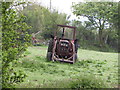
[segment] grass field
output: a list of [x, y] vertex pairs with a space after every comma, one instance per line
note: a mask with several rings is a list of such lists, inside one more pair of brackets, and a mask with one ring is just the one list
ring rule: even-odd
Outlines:
[[118, 83], [118, 55], [117, 53], [101, 52], [89, 50], [79, 49], [78, 52], [78, 61], [74, 64], [73, 64], [58, 62], [47, 61], [46, 58], [47, 47], [43, 46], [39, 46], [35, 47], [29, 47], [27, 51], [24, 53], [24, 57], [19, 60], [19, 63], [16, 69], [22, 69], [27, 75], [27, 77], [23, 83], [16, 85], [17, 87], [24, 88], [108, 88], [117, 87]]

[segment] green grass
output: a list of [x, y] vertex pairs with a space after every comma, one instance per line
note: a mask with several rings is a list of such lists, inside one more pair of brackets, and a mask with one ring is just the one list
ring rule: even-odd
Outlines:
[[23, 83], [16, 85], [17, 87], [24, 88], [99, 88], [112, 87], [116, 87], [118, 84], [118, 55], [117, 53], [101, 52], [89, 50], [79, 49], [78, 52], [78, 62], [74, 63], [76, 64], [63, 63], [57, 62], [47, 61], [46, 58], [47, 47], [43, 46], [39, 46], [35, 47], [29, 47], [27, 51], [24, 54], [24, 58], [19, 59], [19, 63], [16, 69], [20, 69], [24, 70], [28, 77], [27, 77]]

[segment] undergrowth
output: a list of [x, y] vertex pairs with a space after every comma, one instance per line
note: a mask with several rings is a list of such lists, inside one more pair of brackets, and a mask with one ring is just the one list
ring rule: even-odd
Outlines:
[[[34, 73], [36, 71], [41, 73], [42, 74], [46, 74], [44, 73], [56, 75], [68, 76], [68, 77], [70, 76], [74, 79], [70, 80], [68, 79], [60, 81], [59, 80], [55, 81], [48, 81], [50, 82], [43, 85], [39, 87], [43, 88], [41, 87], [48, 88], [46, 87], [51, 88], [56, 88], [54, 87], [61, 88], [59, 87], [68, 88], [104, 88], [108, 87], [108, 84], [103, 81], [100, 77], [96, 78], [93, 76], [95, 75], [94, 72], [96, 72], [97, 69], [97, 73], [102, 76], [102, 69], [103, 69], [105, 68], [101, 68], [101, 70], [99, 70], [99, 67], [101, 67], [105, 64], [106, 64], [106, 60], [104, 61], [100, 61], [96, 60], [96, 61], [91, 60], [87, 60], [79, 61], [73, 65], [74, 64], [62, 63], [64, 68], [64, 66], [68, 66], [68, 70], [72, 70], [70, 71], [72, 72], [68, 72], [67, 70], [61, 69], [61, 67], [59, 67], [60, 63], [61, 62], [54, 63], [51, 61], [52, 62], [47, 62], [47, 60], [43, 57], [38, 57], [37, 55], [36, 60], [31, 59], [31, 60], [27, 58], [23, 60], [21, 64], [19, 64], [19, 66], [25, 68], [25, 70], [29, 71]], [[84, 71], [83, 72], [87, 74], [90, 74], [88, 75], [82, 75], [82, 73], [81, 72], [83, 68]], [[75, 73], [80, 73], [74, 78], [73, 78]], [[92, 68], [90, 70], [91, 65], [91, 63], [93, 68], [97, 68], [93, 70]], [[81, 70], [80, 72], [79, 68], [81, 68]]]
[[[104, 59], [105, 56], [100, 60], [95, 57], [97, 59], [95, 60], [91, 58], [90, 59], [83, 56], [80, 57], [83, 59], [79, 59], [75, 64], [72, 64], [60, 62], [47, 61], [45, 57], [43, 54], [39, 55], [39, 53], [37, 53], [37, 49], [35, 47], [36, 53], [34, 54], [34, 49], [30, 50], [33, 52], [29, 52], [29, 51], [25, 53], [24, 58], [21, 58], [19, 61], [18, 68], [20, 67], [24, 69], [26, 72], [28, 76], [26, 79], [26, 81], [18, 85], [18, 87], [21, 87], [26, 88], [24, 87], [31, 88], [72, 88], [70, 89], [75, 88], [77, 89], [82, 88], [91, 88], [89, 89], [98, 88], [110, 88], [115, 86], [113, 85], [117, 85], [118, 80], [117, 78], [117, 74], [116, 72], [118, 65], [116, 64], [117, 62], [113, 60], [112, 63], [108, 63], [115, 58], [108, 58], [111, 60]], [[100, 52], [97, 52], [89, 51], [88, 54], [91, 54], [91, 55], [94, 53], [100, 57], [104, 54]], [[79, 53], [83, 52], [83, 55], [87, 53], [86, 52], [81, 50]], [[110, 54], [111, 53], [107, 54], [110, 55]], [[43, 53], [45, 53], [44, 51]], [[114, 63], [114, 67], [113, 65]], [[92, 54], [91, 53], [92, 52]]]
[[103, 88], [109, 88], [110, 86], [103, 80], [99, 77], [96, 77], [92, 74], [82, 74], [82, 72], [79, 76], [75, 76], [71, 78], [61, 80], [57, 80], [53, 81], [52, 82], [48, 84], [49, 83], [46, 83], [40, 87], [43, 88], [62, 88], [60, 87], [65, 88], [78, 89], [82, 89], [87, 88], [88, 89]]

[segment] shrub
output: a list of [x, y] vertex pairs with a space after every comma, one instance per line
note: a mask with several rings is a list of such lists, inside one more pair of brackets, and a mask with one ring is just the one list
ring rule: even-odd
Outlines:
[[13, 2], [2, 2], [2, 61], [3, 59], [2, 64], [2, 87], [4, 88], [8, 88], [13, 87], [15, 83], [18, 83], [23, 81], [23, 79], [27, 76], [19, 70], [17, 72], [14, 68], [16, 67], [14, 65], [17, 63], [18, 59], [21, 55], [26, 49], [30, 43], [30, 36], [27, 31], [30, 27], [29, 28], [25, 22], [24, 24], [24, 19], [26, 18], [22, 15], [18, 15], [16, 11], [15, 10], [10, 8], [12, 3]]

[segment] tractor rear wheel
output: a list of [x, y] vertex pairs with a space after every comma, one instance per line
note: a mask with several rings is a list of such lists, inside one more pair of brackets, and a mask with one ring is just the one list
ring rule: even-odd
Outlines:
[[75, 55], [75, 62], [76, 62], [78, 57], [77, 56], [77, 52]]
[[52, 59], [52, 52], [47, 52], [47, 60], [51, 61]]
[[53, 40], [50, 40], [48, 47], [48, 52], [52, 52], [53, 48]]
[[76, 41], [75, 46], [75, 51], [77, 54], [78, 48], [78, 43]]

